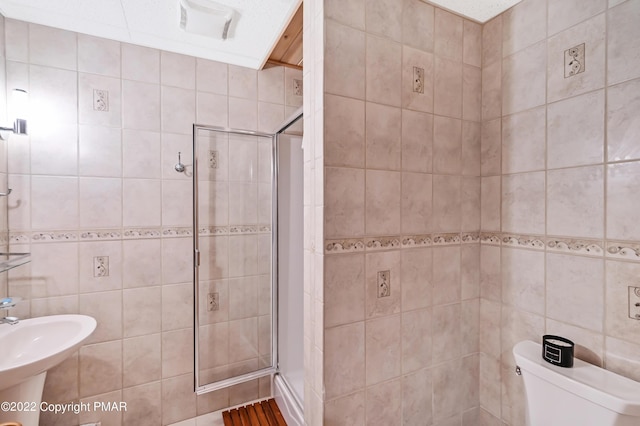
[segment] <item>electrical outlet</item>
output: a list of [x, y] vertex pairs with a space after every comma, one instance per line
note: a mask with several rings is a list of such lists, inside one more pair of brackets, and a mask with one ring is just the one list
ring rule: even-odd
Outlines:
[[93, 109], [96, 111], [101, 111], [105, 112], [109, 111], [109, 102], [108, 91], [104, 90], [94, 89], [93, 92]]
[[565, 50], [564, 54], [565, 58], [565, 78], [571, 77], [576, 75], [585, 71], [585, 43], [576, 46], [569, 49]]
[[636, 320], [640, 320], [640, 287], [635, 287], [629, 286], [629, 317]]
[[105, 277], [109, 276], [109, 256], [97, 256], [93, 258], [94, 265], [94, 277]]
[[424, 93], [424, 68], [416, 67], [414, 65], [413, 70], [413, 76], [414, 74], [413, 83], [413, 92], [420, 93]]
[[219, 293], [215, 292], [217, 293], [208, 293], [207, 297], [208, 303], [207, 307], [207, 311], [211, 312], [214, 311], [218, 311], [219, 309]]
[[215, 169], [219, 168], [218, 167], [218, 151], [213, 150], [209, 150], [209, 167]]
[[302, 80], [294, 79], [293, 82], [293, 94], [297, 96], [303, 96], [303, 82]]
[[390, 289], [391, 291], [390, 282], [390, 270], [383, 271], [378, 271], [377, 276], [378, 298], [386, 297], [390, 296]]

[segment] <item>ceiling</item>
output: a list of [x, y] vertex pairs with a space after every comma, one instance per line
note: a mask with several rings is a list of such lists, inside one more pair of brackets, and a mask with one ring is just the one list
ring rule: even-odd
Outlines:
[[[6, 17], [111, 39], [257, 69], [261, 69], [267, 63], [300, 67], [302, 63], [302, 13], [301, 0], [211, 0], [221, 5], [233, 8], [235, 12], [228, 33], [228, 39], [222, 40], [185, 32], [180, 29], [179, 0], [0, 0], [0, 13]], [[423, 0], [482, 23], [501, 13], [522, 0]], [[189, 0], [202, 3], [209, 0]]]
[[261, 69], [302, 0], [214, 0], [219, 4], [229, 6], [235, 10], [227, 40], [215, 39], [182, 31], [179, 27], [180, 14], [177, 0], [0, 0], [0, 13], [6, 17], [111, 39], [257, 69]]
[[426, 0], [426, 2], [434, 4], [480, 23], [484, 23], [508, 9], [522, 0]]

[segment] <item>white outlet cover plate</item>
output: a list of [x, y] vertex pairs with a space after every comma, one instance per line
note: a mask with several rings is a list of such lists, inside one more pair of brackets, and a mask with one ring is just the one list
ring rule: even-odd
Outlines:
[[458, 14], [480, 23], [484, 23], [495, 17], [515, 5], [522, 0], [428, 0], [430, 1], [422, 0], [428, 3], [430, 3]]

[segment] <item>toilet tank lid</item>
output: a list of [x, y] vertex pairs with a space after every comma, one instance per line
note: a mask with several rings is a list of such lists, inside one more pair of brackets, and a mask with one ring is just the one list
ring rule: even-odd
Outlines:
[[575, 358], [573, 368], [565, 368], [552, 365], [542, 359], [542, 349], [541, 345], [532, 341], [521, 341], [514, 346], [513, 351], [517, 365], [523, 370], [567, 391], [618, 413], [633, 416], [640, 416], [640, 383]]

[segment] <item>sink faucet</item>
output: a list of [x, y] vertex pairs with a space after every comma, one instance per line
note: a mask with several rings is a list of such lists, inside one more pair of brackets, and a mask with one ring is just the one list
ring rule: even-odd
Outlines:
[[0, 324], [7, 323], [5, 324], [13, 325], [18, 324], [19, 320], [20, 319], [16, 317], [12, 317], [8, 316], [0, 319]]

